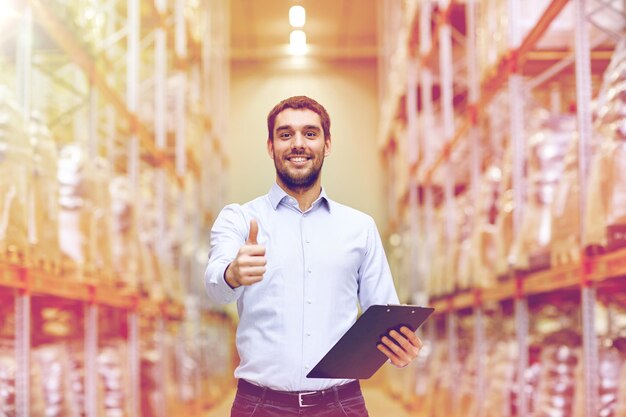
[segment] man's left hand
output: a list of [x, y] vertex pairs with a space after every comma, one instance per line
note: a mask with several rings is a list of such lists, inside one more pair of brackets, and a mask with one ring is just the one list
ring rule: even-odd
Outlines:
[[402, 326], [399, 332], [395, 330], [390, 331], [388, 335], [382, 337], [381, 343], [376, 346], [380, 351], [388, 357], [391, 363], [397, 367], [401, 368], [406, 366], [416, 358], [423, 345], [422, 341], [417, 337], [415, 333], [405, 326]]

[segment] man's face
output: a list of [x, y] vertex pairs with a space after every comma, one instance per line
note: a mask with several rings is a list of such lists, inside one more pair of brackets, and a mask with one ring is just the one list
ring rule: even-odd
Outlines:
[[268, 141], [268, 152], [275, 164], [278, 180], [289, 189], [302, 190], [310, 188], [318, 181], [325, 156], [329, 154], [331, 146], [330, 138], [325, 138], [319, 115], [313, 111], [306, 109], [292, 109], [288, 108], [279, 113], [276, 117], [272, 139]]

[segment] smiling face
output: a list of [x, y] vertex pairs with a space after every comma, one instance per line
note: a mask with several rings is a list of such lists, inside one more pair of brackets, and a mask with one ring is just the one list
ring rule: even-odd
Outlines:
[[269, 155], [273, 159], [277, 175], [277, 181], [284, 189], [299, 192], [307, 190], [321, 183], [320, 175], [325, 156], [329, 154], [331, 146], [330, 137], [326, 138], [321, 124], [320, 116], [312, 110], [287, 108], [279, 113], [276, 117], [272, 138], [268, 139], [267, 145]]

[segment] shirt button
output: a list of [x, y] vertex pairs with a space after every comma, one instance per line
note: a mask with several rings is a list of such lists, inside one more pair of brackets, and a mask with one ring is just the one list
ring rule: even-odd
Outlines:
[[305, 213], [304, 212], [303, 217], [307, 217], [307, 213]]
[[307, 365], [304, 366], [305, 369], [309, 369], [309, 366]]
[[307, 271], [310, 275], [312, 272], [312, 270], [310, 269]]
[[311, 333], [309, 332], [306, 333], [307, 336], [311, 336]]
[[312, 300], [307, 300], [308, 305], [309, 304], [312, 304]]

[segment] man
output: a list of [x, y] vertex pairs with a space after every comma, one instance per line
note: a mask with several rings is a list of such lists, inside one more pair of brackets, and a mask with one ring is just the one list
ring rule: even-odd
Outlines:
[[[309, 379], [305, 376], [356, 320], [359, 302], [364, 312], [372, 304], [397, 304], [398, 300], [379, 234], [371, 217], [329, 199], [321, 186], [321, 172], [324, 160], [331, 150], [330, 119], [324, 107], [308, 97], [296, 96], [282, 101], [269, 112], [267, 150], [276, 168], [276, 182], [268, 194], [242, 205], [233, 204], [225, 207], [216, 220], [211, 232], [211, 249], [205, 280], [208, 295], [214, 302], [227, 303], [237, 300], [239, 320], [236, 339], [240, 362], [234, 374], [239, 381], [231, 416], [368, 416], [358, 381], [331, 379]], [[404, 327], [382, 338], [378, 347], [396, 367], [404, 367], [417, 356], [422, 344], [414, 333]]]

